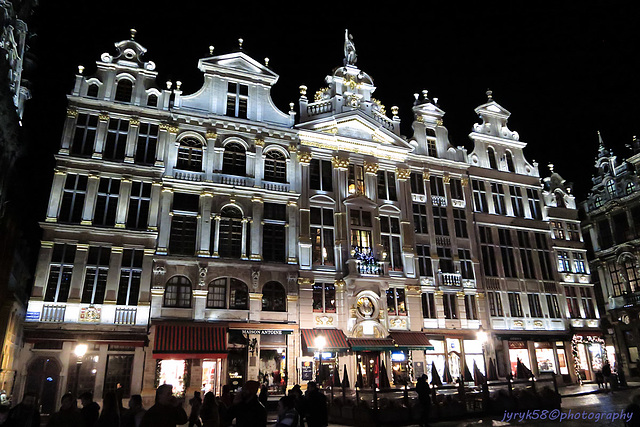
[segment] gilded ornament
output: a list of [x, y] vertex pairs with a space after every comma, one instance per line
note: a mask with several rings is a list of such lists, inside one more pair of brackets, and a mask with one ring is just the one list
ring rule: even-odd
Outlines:
[[140, 124], [140, 120], [137, 118], [130, 118], [129, 123], [132, 126], [139, 126]]
[[341, 169], [348, 169], [349, 165], [349, 159], [347, 158], [341, 158], [336, 156], [332, 158], [332, 164], [334, 168]]
[[67, 111], [67, 117], [73, 118], [77, 118], [79, 113], [78, 114], [78, 110], [70, 108], [68, 108]]
[[217, 133], [214, 131], [209, 131], [205, 133], [206, 139], [215, 140], [217, 137]]
[[410, 178], [411, 170], [408, 168], [397, 168], [396, 171], [396, 176], [398, 180], [406, 180]]
[[312, 158], [312, 154], [309, 152], [300, 152], [298, 156], [298, 159], [300, 163], [305, 164], [309, 164]]
[[263, 138], [256, 138], [254, 141], [255, 146], [264, 147], [265, 143], [265, 142]]
[[365, 173], [373, 174], [377, 174], [377, 173], [379, 169], [379, 164], [374, 162], [366, 162], [365, 160], [364, 165], [364, 169]]
[[99, 120], [102, 121], [107, 121], [109, 120], [109, 116], [108, 113], [100, 113], [98, 116]]

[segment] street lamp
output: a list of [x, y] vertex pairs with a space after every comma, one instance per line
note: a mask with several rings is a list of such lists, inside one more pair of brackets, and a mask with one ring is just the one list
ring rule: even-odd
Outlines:
[[314, 342], [315, 346], [318, 350], [319, 354], [319, 366], [318, 373], [316, 379], [317, 382], [321, 384], [321, 380], [322, 358], [322, 353], [324, 348], [326, 344], [326, 339], [323, 335], [319, 335], [315, 337]]
[[477, 335], [477, 340], [480, 341], [482, 346], [483, 362], [485, 369], [485, 375], [487, 375], [488, 374], [487, 369], [485, 351], [485, 347], [488, 340], [488, 336], [487, 332], [483, 329], [482, 325], [480, 325], [476, 335]]
[[75, 383], [75, 387], [74, 392], [77, 398], [78, 394], [79, 382], [80, 368], [81, 370], [82, 360], [88, 349], [87, 344], [77, 344], [74, 350], [74, 353], [77, 357], [76, 370]]

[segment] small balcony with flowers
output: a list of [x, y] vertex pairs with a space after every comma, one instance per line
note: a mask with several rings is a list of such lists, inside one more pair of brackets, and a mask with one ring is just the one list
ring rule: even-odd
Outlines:
[[375, 257], [373, 250], [369, 247], [365, 247], [355, 246], [351, 251], [351, 257], [347, 261], [348, 272], [349, 276], [364, 277], [373, 277], [388, 276], [389, 263], [385, 261], [381, 261]]

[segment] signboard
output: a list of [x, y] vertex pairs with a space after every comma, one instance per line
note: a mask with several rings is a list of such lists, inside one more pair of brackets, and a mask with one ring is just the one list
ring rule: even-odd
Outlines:
[[416, 378], [420, 378], [425, 373], [424, 370], [424, 366], [423, 362], [414, 362], [414, 377]]
[[28, 321], [38, 321], [40, 317], [40, 312], [34, 311], [27, 311], [25, 320]]
[[313, 378], [313, 363], [310, 361], [304, 361], [302, 362], [301, 373], [301, 379], [304, 381], [311, 381]]
[[254, 329], [244, 329], [243, 328], [242, 333], [248, 335], [285, 335], [290, 334], [293, 332], [290, 330], [282, 330], [266, 329], [262, 330]]

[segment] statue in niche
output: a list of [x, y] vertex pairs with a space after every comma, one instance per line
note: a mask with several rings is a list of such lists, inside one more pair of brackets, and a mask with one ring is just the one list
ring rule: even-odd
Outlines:
[[345, 66], [349, 65], [354, 66], [357, 60], [356, 50], [353, 41], [353, 36], [349, 33], [347, 28], [345, 31], [344, 56], [345, 54], [344, 64]]

